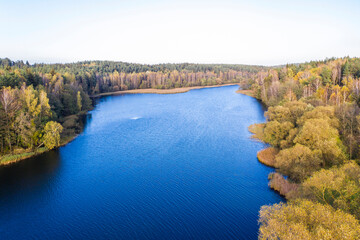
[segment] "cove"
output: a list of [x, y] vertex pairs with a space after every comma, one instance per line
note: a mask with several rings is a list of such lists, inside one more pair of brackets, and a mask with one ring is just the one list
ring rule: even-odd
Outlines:
[[256, 161], [256, 153], [266, 145], [253, 139], [247, 129], [249, 125], [265, 121], [263, 107], [255, 98], [235, 93], [239, 86], [224, 86], [226, 87], [197, 89], [185, 93], [165, 95], [151, 94], [130, 94], [98, 98], [95, 109], [89, 113], [84, 131], [73, 141], [64, 147], [18, 163], [0, 168], [0, 239], [257, 239], [258, 226], [257, 222], [259, 209], [263, 205], [277, 203], [284, 200], [267, 186], [267, 176], [273, 170]]

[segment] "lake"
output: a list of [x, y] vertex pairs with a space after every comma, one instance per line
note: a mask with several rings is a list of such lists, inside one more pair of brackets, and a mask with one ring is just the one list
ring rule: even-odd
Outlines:
[[226, 86], [224, 87], [193, 90], [186, 93], [166, 95], [148, 94], [131, 94], [98, 98], [95, 109], [89, 113], [84, 131], [72, 142], [61, 148], [10, 166], [0, 167], [0, 239], [257, 239], [258, 225], [258, 211], [262, 205], [277, 203], [284, 200], [267, 186], [267, 175], [274, 170], [257, 162], [256, 153], [266, 145], [251, 139], [247, 127], [254, 123], [264, 122], [264, 108], [255, 98], [235, 93], [239, 86]]

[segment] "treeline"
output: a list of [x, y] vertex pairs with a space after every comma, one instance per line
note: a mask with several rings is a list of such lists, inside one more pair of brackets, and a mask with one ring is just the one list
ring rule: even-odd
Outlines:
[[[166, 64], [150, 65], [105, 61], [88, 61], [65, 64], [31, 64], [20, 61], [15, 62], [8, 59], [0, 59], [0, 155], [20, 153], [33, 151], [42, 146], [53, 147], [59, 145], [61, 140], [70, 138], [81, 130], [80, 115], [92, 108], [92, 102], [89, 97], [99, 93], [144, 88], [153, 88], [166, 89], [180, 87], [214, 85], [228, 83], [239, 82], [254, 76], [257, 72], [267, 68], [259, 66], [233, 65], [205, 64]], [[48, 126], [52, 126], [54, 131], [52, 144], [47, 144], [49, 139], [45, 132], [50, 130]], [[61, 134], [61, 138], [58, 142], [58, 134]], [[61, 123], [62, 127], [53, 123]], [[48, 122], [52, 124], [47, 126]]]
[[360, 99], [360, 58], [341, 58], [295, 65], [290, 65], [258, 72], [255, 78], [244, 80], [242, 86], [252, 89], [255, 96], [269, 106], [266, 116], [268, 120], [259, 135], [262, 140], [272, 145], [274, 157], [273, 165], [278, 171], [270, 175], [270, 186], [287, 197], [288, 203], [261, 207], [259, 223], [260, 221], [259, 239], [359, 239], [360, 233], [360, 160], [360, 111], [359, 107]]
[[339, 59], [320, 61], [294, 65], [290, 65], [280, 68], [273, 68], [266, 71], [259, 71], [254, 78], [246, 79], [243, 83], [243, 88], [247, 89], [251, 88], [254, 92], [255, 96], [269, 106], [275, 106], [281, 104], [281, 102], [304, 98], [308, 100], [313, 100], [312, 104], [316, 105], [323, 104], [338, 105], [345, 102], [354, 102], [359, 103], [360, 85], [360, 58], [339, 58]]
[[[29, 84], [38, 84], [42, 82], [45, 84], [51, 81], [65, 81], [69, 83], [75, 83], [81, 87], [83, 91], [90, 95], [106, 92], [136, 89], [143, 88], [153, 88], [166, 89], [179, 87], [200, 86], [212, 85], [235, 82], [248, 78], [260, 70], [266, 68], [258, 66], [236, 65], [196, 64], [170, 64], [148, 65], [135, 64], [119, 62], [101, 61], [88, 61], [70, 64], [38, 64], [30, 65], [29, 63], [17, 62], [13, 62], [8, 59], [1, 59], [0, 64], [2, 71], [0, 74], [0, 85], [15, 87], [19, 87], [24, 80], [20, 78], [28, 73], [21, 73], [25, 69], [29, 69], [36, 74], [36, 79], [31, 79]], [[58, 80], [53, 80], [54, 72], [58, 74]]]

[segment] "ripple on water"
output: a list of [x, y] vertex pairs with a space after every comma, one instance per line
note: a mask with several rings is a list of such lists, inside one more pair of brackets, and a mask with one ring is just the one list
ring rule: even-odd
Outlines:
[[258, 230], [257, 217], [260, 206], [282, 201], [281, 197], [267, 187], [267, 176], [271, 169], [260, 164], [256, 158], [256, 152], [265, 146], [261, 143], [251, 140], [247, 128], [250, 124], [264, 121], [262, 106], [254, 99], [244, 95], [236, 94], [237, 86], [195, 90], [175, 95], [137, 94], [105, 97], [100, 100], [91, 115], [82, 134], [68, 145], [60, 149], [0, 170], [0, 239], [256, 239]]

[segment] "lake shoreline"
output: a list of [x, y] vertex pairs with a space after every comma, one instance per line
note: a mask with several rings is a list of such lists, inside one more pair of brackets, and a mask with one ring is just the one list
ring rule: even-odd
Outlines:
[[[138, 89], [122, 91], [112, 92], [99, 94], [92, 97], [99, 97], [116, 95], [127, 94], [145, 94], [143, 93], [152, 94], [171, 94], [184, 93], [196, 89], [213, 88], [218, 87], [239, 85], [239, 83], [229, 83], [231, 84], [226, 84], [206, 86], [199, 86], [179, 88], [169, 89]], [[37, 156], [49, 151], [53, 150], [55, 149], [46, 149], [40, 148], [42, 149], [36, 149], [36, 151], [32, 151], [16, 154], [10, 154], [0, 157], [0, 166], [6, 166]], [[76, 139], [79, 134], [69, 137], [62, 142], [56, 149], [62, 147], [66, 145], [75, 139]], [[255, 98], [252, 90], [245, 90], [239, 89], [235, 93], [246, 95]], [[263, 164], [267, 166], [274, 167], [272, 164], [267, 164], [259, 159], [259, 154], [268, 148], [265, 148], [258, 152], [257, 155], [258, 160]], [[4, 161], [4, 158], [8, 158], [6, 157], [15, 158], [14, 160]], [[255, 132], [249, 131], [251, 132], [256, 136]], [[261, 139], [257, 139], [261, 141]]]
[[[44, 146], [32, 150], [28, 149], [24, 149], [22, 152], [6, 154], [7, 155], [0, 156], [0, 167], [10, 165], [30, 158], [38, 156], [42, 154], [59, 148], [66, 145], [74, 140], [83, 131], [84, 127], [82, 126], [81, 126], [79, 131], [71, 133], [72, 134], [65, 134], [61, 137], [59, 146], [52, 148], [54, 149], [49, 149]], [[71, 129], [72, 129], [81, 122], [84, 121], [79, 118], [86, 116], [87, 115], [89, 111], [93, 110], [93, 108], [91, 108], [91, 109], [87, 111], [83, 111], [77, 114], [67, 116], [65, 119], [61, 120], [60, 121], [61, 124], [64, 124], [66, 118], [75, 117], [75, 122], [74, 122], [67, 126]], [[64, 127], [63, 134], [65, 130], [65, 128]]]
[[[138, 89], [122, 91], [103, 93], [93, 96], [94, 97], [99, 97], [116, 95], [127, 94], [145, 94], [143, 93], [152, 94], [171, 94], [184, 93], [194, 89], [213, 88], [218, 87], [240, 85], [237, 83], [229, 83], [231, 84], [226, 84], [206, 86], [199, 86], [179, 88], [169, 89]], [[36, 149], [35, 151], [31, 151], [17, 154], [10, 154], [0, 157], [0, 166], [6, 166], [37, 156], [54, 149], [46, 149], [40, 148], [42, 149]], [[79, 134], [69, 137], [62, 142], [56, 149], [66, 145], [75, 139]], [[252, 90], [242, 90], [240, 89], [235, 92], [237, 93], [249, 96], [255, 98]], [[263, 149], [258, 153], [258, 159], [262, 164], [273, 167], [275, 166], [268, 165], [264, 162], [259, 159], [259, 153], [267, 149]], [[13, 160], [4, 161], [4, 158], [9, 158], [7, 157], [14, 158]], [[254, 134], [254, 132], [250, 131]], [[258, 140], [262, 141], [261, 139]]]
[[[79, 134], [75, 134], [77, 135], [67, 137], [59, 146], [52, 149], [48, 149], [44, 147], [37, 149], [34, 151], [25, 152], [17, 154], [9, 154], [5, 155], [0, 158], [0, 167], [5, 166], [7, 166], [30, 158], [35, 157], [42, 154], [52, 150], [54, 150], [66, 145], [74, 140]], [[6, 158], [15, 158], [12, 160], [6, 160]]]
[[[297, 188], [297, 185], [291, 182], [279, 173], [275, 171], [268, 176], [270, 181], [268, 183], [269, 188], [270, 188], [281, 196], [286, 198], [286, 196], [290, 190]], [[257, 160], [262, 164], [268, 167], [270, 167], [276, 170], [275, 163], [275, 158], [278, 152], [278, 150], [271, 146], [263, 149], [257, 152]], [[248, 126], [248, 131], [254, 135], [250, 137], [259, 141], [265, 143], [263, 139], [265, 123], [256, 123]], [[244, 90], [240, 89], [235, 92], [237, 93], [249, 96], [254, 98], [260, 101], [259, 99], [255, 98], [253, 90]]]
[[235, 92], [241, 94], [246, 95], [252, 97], [254, 97], [255, 99], [254, 92], [253, 90], [246, 90], [240, 89]]
[[[257, 151], [263, 148], [263, 144], [252, 140], [246, 130], [247, 126], [255, 122], [264, 122], [263, 112], [264, 108], [254, 99], [236, 94], [239, 86], [229, 86], [190, 91], [186, 94], [170, 95], [149, 94], [121, 95], [99, 98], [94, 101], [96, 109], [89, 112], [84, 122], [85, 128], [76, 140], [61, 148], [0, 168], [3, 172], [4, 196], [21, 200], [24, 192], [35, 201], [22, 201], [26, 204], [22, 209], [8, 201], [9, 207], [4, 203], [5, 214], [17, 212], [22, 217], [10, 219], [15, 222], [31, 220], [34, 215], [38, 214], [37, 205], [45, 203], [46, 208], [41, 210], [40, 214], [46, 213], [46, 218], [37, 217], [34, 224], [45, 227], [36, 230], [36, 234], [45, 238], [60, 235], [52, 230], [66, 225], [67, 218], [73, 216], [79, 209], [82, 214], [73, 222], [75, 229], [72, 233], [83, 237], [90, 236], [102, 236], [103, 232], [114, 238], [119, 237], [118, 232], [111, 232], [118, 222], [124, 222], [121, 232], [132, 231], [123, 238], [133, 238], [139, 232], [141, 236], [148, 236], [152, 230], [148, 228], [154, 221], [166, 228], [159, 228], [155, 234], [162, 239], [164, 229], [170, 234], [174, 233], [172, 229], [184, 230], [182, 223], [188, 220], [188, 212], [200, 218], [214, 219], [221, 214], [218, 222], [207, 221], [203, 230], [221, 238], [223, 236], [243, 236], [244, 232], [249, 232], [249, 239], [255, 239], [258, 228], [256, 211], [264, 204], [283, 202], [283, 198], [267, 187], [267, 180], [261, 178], [273, 171], [253, 160]], [[183, 232], [184, 236], [201, 238], [203, 233], [190, 227], [198, 222], [194, 219], [188, 226], [191, 232]], [[171, 207], [165, 202], [172, 202], [180, 207], [166, 211], [167, 216], [157, 210]], [[126, 217], [138, 206], [138, 216], [127, 222]], [[240, 206], [235, 212], [230, 212], [224, 203]], [[7, 235], [17, 236], [16, 227], [10, 226]], [[172, 223], [166, 220], [174, 214], [182, 217]], [[82, 231], [77, 232], [81, 227], [83, 222], [94, 224]], [[105, 210], [106, 214], [94, 215], [93, 208]], [[239, 219], [243, 222], [241, 227], [228, 227]], [[188, 209], [185, 199], [194, 199], [194, 204]], [[65, 131], [62, 140], [72, 140], [66, 138], [71, 131]], [[62, 212], [69, 214], [56, 222]], [[72, 118], [62, 120], [67, 127]], [[94, 225], [107, 226], [98, 230]], [[103, 201], [98, 201], [98, 196], [104, 196]], [[202, 204], [207, 201], [215, 202], [215, 204]], [[6, 187], [15, 193], [9, 195]], [[245, 131], [233, 131], [237, 128], [245, 129]], [[235, 156], [239, 156], [244, 160], [238, 161]], [[136, 222], [147, 218], [148, 222]], [[199, 191], [198, 198], [192, 194]], [[24, 207], [28, 214], [22, 214]], [[72, 128], [78, 133], [79, 128]], [[33, 233], [29, 227], [28, 233]]]
[[[196, 89], [210, 88], [228, 86], [239, 85], [239, 83], [230, 83], [228, 84], [215, 85], [205, 86], [199, 86], [179, 88], [167, 89], [138, 89], [123, 91], [112, 92], [106, 93], [102, 93], [92, 97], [98, 97], [115, 95], [128, 94], [150, 93], [153, 94], [169, 94], [184, 93]], [[44, 147], [33, 151], [24, 152], [16, 154], [8, 154], [0, 157], [0, 167], [10, 165], [42, 154], [52, 150], [57, 149], [66, 145], [76, 139], [80, 133], [72, 136], [67, 137], [59, 146], [53, 149], [45, 149]], [[5, 159], [10, 158], [10, 161]], [[88, 112], [84, 113], [87, 114]]]
[[94, 95], [92, 97], [111, 96], [111, 95], [132, 94], [172, 94], [183, 93], [196, 89], [211, 88], [227, 86], [239, 85], [239, 83], [228, 83], [226, 84], [214, 85], [202, 86], [184, 87], [180, 88], [164, 89], [155, 89], [151, 88], [143, 89], [137, 89], [127, 90], [112, 92], [102, 93]]

